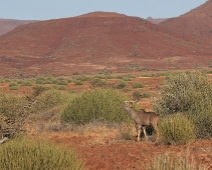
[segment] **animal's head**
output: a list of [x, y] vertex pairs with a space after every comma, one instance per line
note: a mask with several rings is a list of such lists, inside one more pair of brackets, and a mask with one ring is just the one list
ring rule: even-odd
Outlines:
[[132, 108], [133, 108], [135, 101], [126, 101], [125, 100], [123, 109], [127, 111], [128, 111]]

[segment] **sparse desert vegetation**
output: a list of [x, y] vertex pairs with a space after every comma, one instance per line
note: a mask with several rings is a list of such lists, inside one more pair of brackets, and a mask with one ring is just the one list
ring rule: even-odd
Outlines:
[[[211, 135], [210, 124], [210, 99], [211, 81], [205, 72], [196, 71], [194, 72], [168, 73], [161, 76], [149, 75], [149, 77], [140, 75], [120, 75], [92, 76], [82, 75], [70, 77], [46, 77], [30, 78], [22, 82], [30, 82], [31, 86], [22, 86], [21, 80], [8, 79], [2, 78], [0, 85], [1, 89], [0, 102], [0, 107], [1, 115], [8, 118], [7, 121], [1, 120], [1, 128], [20, 128], [17, 124], [22, 121], [21, 116], [23, 106], [31, 106], [27, 110], [27, 116], [24, 120], [22, 130], [17, 131], [15, 136], [4, 144], [5, 148], [8, 145], [21, 139], [15, 137], [20, 133], [28, 134], [29, 138], [25, 141], [35, 140], [33, 136], [54, 142], [62, 141], [65, 144], [66, 139], [70, 138], [69, 145], [78, 150], [82, 150], [84, 145], [88, 143], [96, 147], [95, 142], [100, 141], [107, 150], [110, 145], [117, 145], [117, 147], [122, 147], [126, 144], [137, 146], [142, 142], [136, 142], [136, 139], [133, 122], [125, 111], [123, 111], [124, 101], [129, 100], [138, 99], [139, 102], [134, 109], [155, 110], [160, 116], [159, 126], [160, 134], [160, 141], [156, 146], [154, 143], [156, 135], [154, 131], [151, 127], [146, 128], [149, 137], [147, 145], [156, 149], [162, 149], [168, 153], [167, 147], [171, 145], [181, 149], [182, 154], [186, 152], [182, 147], [194, 144], [194, 148], [200, 148], [201, 146], [195, 145], [196, 140], [200, 143], [207, 139], [209, 143]], [[198, 161], [194, 155], [194, 151], [190, 149], [191, 154], [187, 157], [185, 162], [178, 157], [173, 158], [177, 161], [165, 166], [176, 166], [176, 162], [180, 162], [183, 166], [194, 167], [198, 169], [198, 164], [209, 165], [203, 161]], [[152, 169], [155, 169], [155, 164], [161, 164], [163, 159], [172, 159], [171, 155], [166, 156], [166, 154], [158, 157], [153, 160], [148, 160], [154, 162]], [[131, 89], [124, 92], [123, 89], [117, 88], [116, 85], [120, 85], [120, 80], [124, 77], [130, 77], [125, 87]], [[55, 89], [54, 86], [58, 85], [58, 81], [66, 82], [64, 90]], [[11, 84], [21, 88], [18, 90], [10, 90]], [[78, 158], [72, 157], [79, 163], [83, 156], [79, 154]], [[74, 81], [81, 81], [84, 83], [79, 87]], [[133, 84], [143, 84], [138, 88], [133, 88]], [[82, 169], [82, 163], [76, 164]], [[136, 164], [136, 167], [142, 168], [142, 165]], [[150, 156], [155, 151], [150, 151]], [[190, 161], [191, 157], [196, 160]], [[47, 80], [52, 80], [48, 84]], [[8, 123], [13, 121], [18, 123]], [[41, 83], [41, 80], [47, 83]], [[158, 85], [160, 90], [157, 91]], [[93, 86], [95, 82], [97, 86]], [[143, 140], [143, 133], [141, 135]], [[46, 137], [40, 137], [47, 135]], [[178, 153], [180, 152], [172, 151]]]
[[[39, 169], [64, 170], [68, 169], [79, 170], [83, 169], [94, 170], [98, 169], [127, 170], [212, 170], [212, 73], [211, 22], [212, 0], [210, 0], [194, 10], [156, 25], [138, 17], [133, 17], [111, 12], [94, 12], [80, 16], [38, 22], [20, 26], [0, 37], [0, 169], [23, 170]], [[9, 21], [12, 25], [17, 22]], [[131, 104], [124, 107], [124, 103]], [[145, 141], [146, 132], [148, 137]], [[140, 132], [139, 128], [145, 130]]]

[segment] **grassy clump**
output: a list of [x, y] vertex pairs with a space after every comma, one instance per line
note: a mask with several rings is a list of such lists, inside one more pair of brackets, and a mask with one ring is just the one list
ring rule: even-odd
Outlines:
[[189, 149], [188, 148], [186, 154], [179, 153], [175, 155], [172, 155], [166, 152], [165, 154], [161, 154], [155, 155], [152, 162], [151, 163], [147, 163], [145, 167], [147, 167], [144, 169], [151, 170], [205, 170], [206, 168], [200, 165], [199, 167], [196, 162], [195, 162], [193, 158], [191, 160], [190, 157]]
[[122, 110], [123, 105], [125, 98], [122, 94], [115, 90], [109, 89], [97, 89], [89, 91], [83, 92], [77, 96], [66, 106], [62, 112], [61, 117], [62, 120], [66, 122], [70, 122], [78, 125], [81, 124], [85, 124], [97, 119], [100, 119], [104, 121], [115, 122], [120, 122], [129, 120], [129, 116], [125, 113]]
[[54, 144], [54, 145], [49, 142], [45, 141], [31, 140], [33, 139], [25, 138], [18, 138], [8, 142], [0, 147], [0, 169], [3, 170], [39, 170], [44, 169], [59, 170], [63, 169], [64, 170], [79, 170], [83, 169], [82, 163], [77, 157], [73, 151], [72, 149], [66, 149]]
[[177, 145], [186, 144], [190, 141], [195, 139], [195, 135], [194, 130], [195, 128], [191, 121], [188, 120], [184, 115], [180, 114], [174, 114], [176, 115], [171, 115], [163, 117], [160, 122], [159, 127], [162, 141], [169, 144]]

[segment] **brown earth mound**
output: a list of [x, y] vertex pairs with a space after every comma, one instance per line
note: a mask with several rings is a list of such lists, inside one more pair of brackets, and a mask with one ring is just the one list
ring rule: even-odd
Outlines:
[[86, 74], [90, 73], [109, 72], [115, 73], [144, 71], [153, 70], [176, 69], [187, 69], [201, 67], [208, 67], [210, 60], [210, 56], [212, 51], [210, 43], [199, 38], [194, 38], [169, 31], [159, 26], [137, 17], [130, 17], [115, 13], [97, 12], [78, 17], [68, 18], [44, 21], [34, 23], [20, 26], [8, 33], [0, 36], [0, 65], [1, 69], [0, 76], [9, 75], [15, 76], [20, 75], [45, 74], [66, 75], [82, 73]]
[[212, 0], [210, 0], [208, 1], [202, 5], [180, 16], [175, 18], [171, 18], [159, 24], [160, 25], [170, 30], [187, 35], [196, 36], [202, 37], [210, 39], [212, 38], [212, 21], [211, 23], [212, 17]]

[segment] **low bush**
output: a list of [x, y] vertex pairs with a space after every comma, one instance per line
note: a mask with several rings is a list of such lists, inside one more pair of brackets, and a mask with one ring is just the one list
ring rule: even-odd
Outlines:
[[197, 138], [202, 139], [207, 139], [211, 138], [212, 134], [212, 116], [211, 111], [206, 111], [204, 112], [199, 112], [195, 114], [188, 112], [187, 111], [187, 115], [186, 115], [190, 121], [192, 121], [195, 126], [195, 133], [197, 137]]
[[14, 117], [19, 114], [22, 109], [23, 106], [27, 104], [27, 99], [26, 101], [25, 97], [9, 94], [3, 94], [1, 95], [0, 96], [0, 114], [4, 114], [2, 115], [9, 117]]
[[127, 86], [127, 82], [126, 82], [122, 80], [118, 83], [120, 84], [116, 84], [114, 87], [114, 88], [121, 89]]
[[73, 83], [76, 85], [83, 85], [84, 84], [83, 81], [79, 80], [77, 80]]
[[109, 89], [96, 89], [90, 91], [82, 92], [82, 93], [78, 95], [72, 100], [68, 104], [64, 109], [61, 114], [61, 119], [66, 122], [70, 122], [78, 125], [81, 124], [85, 124], [97, 119], [100, 119], [104, 121], [115, 122], [119, 123], [123, 121], [127, 121], [129, 120], [129, 116], [122, 110], [124, 101], [125, 101], [125, 98], [122, 93], [119, 92], [115, 90]]
[[171, 115], [163, 117], [160, 121], [159, 126], [162, 141], [169, 144], [178, 145], [185, 144], [192, 140], [194, 140], [196, 136], [195, 135], [195, 127], [192, 123], [192, 122], [187, 119], [184, 115], [180, 114], [174, 114], [176, 115]]
[[22, 86], [33, 86], [33, 83], [29, 81], [26, 81], [22, 83]]
[[59, 90], [52, 89], [50, 90], [45, 91], [36, 97], [36, 102], [32, 110], [34, 113], [38, 113], [47, 109], [53, 108], [53, 107], [57, 106], [62, 105], [68, 101], [70, 96], [70, 94], [66, 92], [59, 91]]
[[161, 86], [160, 97], [155, 106], [155, 110], [160, 114], [167, 115], [171, 114], [175, 114], [179, 112], [183, 113], [195, 126], [195, 131], [197, 138], [201, 139], [204, 138], [208, 138], [212, 137], [212, 94], [212, 84], [208, 76], [203, 72], [195, 71], [197, 72], [189, 72], [174, 74], [169, 75]]
[[141, 96], [141, 98], [150, 98], [152, 95], [151, 94], [146, 92], [147, 93], [143, 93]]
[[9, 87], [17, 86], [19, 85], [15, 82], [11, 82], [9, 85]]
[[134, 82], [132, 85], [133, 88], [144, 88], [144, 85], [138, 82]]
[[82, 161], [78, 159], [76, 155], [72, 149], [63, 148], [55, 144], [45, 141], [33, 140], [25, 137], [25, 138], [21, 137], [23, 138], [18, 138], [10, 141], [0, 147], [0, 169], [3, 170], [39, 170], [43, 169], [60, 170], [68, 170], [70, 169], [75, 170], [79, 170], [83, 169]]
[[12, 86], [8, 89], [13, 90], [19, 90], [19, 86]]

